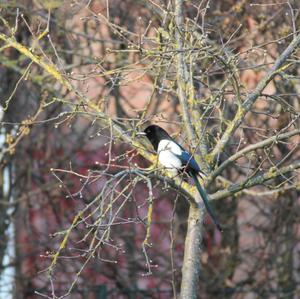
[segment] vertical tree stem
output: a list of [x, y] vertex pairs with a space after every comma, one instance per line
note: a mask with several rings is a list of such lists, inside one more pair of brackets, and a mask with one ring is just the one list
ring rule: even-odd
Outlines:
[[182, 278], [180, 296], [181, 299], [192, 299], [197, 297], [199, 290], [198, 286], [199, 284], [200, 258], [200, 247], [202, 240], [202, 226], [204, 214], [202, 210], [195, 205], [191, 203], [189, 211], [188, 224], [186, 239], [185, 242], [185, 248], [183, 265], [182, 270]]
[[189, 94], [193, 87], [191, 86], [188, 69], [185, 60], [185, 54], [183, 50], [184, 45], [184, 41], [183, 14], [182, 8], [183, 4], [183, 0], [175, 0], [175, 13], [176, 27], [175, 36], [177, 45], [176, 46], [178, 51], [177, 56], [177, 81], [178, 87], [177, 91], [182, 111], [182, 116], [184, 123], [184, 125], [187, 131], [188, 135], [190, 141], [195, 142], [195, 137], [196, 135], [192, 124], [189, 104], [188, 102]]

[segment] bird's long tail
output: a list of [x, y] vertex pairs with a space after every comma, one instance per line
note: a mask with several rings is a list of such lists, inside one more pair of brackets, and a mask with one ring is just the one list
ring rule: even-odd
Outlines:
[[222, 232], [223, 230], [213, 210], [210, 206], [208, 201], [208, 197], [206, 192], [205, 191], [202, 187], [197, 177], [197, 174], [193, 173], [190, 174], [193, 179], [197, 189], [202, 199], [207, 210], [213, 221], [218, 229], [218, 230]]

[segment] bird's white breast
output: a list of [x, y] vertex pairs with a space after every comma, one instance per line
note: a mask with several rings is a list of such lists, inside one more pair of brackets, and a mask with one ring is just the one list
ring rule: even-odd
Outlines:
[[177, 174], [177, 170], [181, 168], [182, 166], [181, 160], [175, 155], [181, 155], [182, 151], [182, 149], [174, 142], [170, 140], [161, 140], [159, 143], [157, 151], [158, 153], [158, 159], [161, 164], [169, 170]]

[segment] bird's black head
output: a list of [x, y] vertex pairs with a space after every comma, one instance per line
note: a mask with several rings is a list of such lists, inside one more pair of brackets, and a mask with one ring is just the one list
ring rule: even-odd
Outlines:
[[156, 125], [149, 125], [144, 131], [147, 137], [153, 146], [156, 151], [157, 151], [159, 142], [164, 139], [171, 140], [173, 140], [172, 139], [168, 133], [163, 129], [160, 127]]

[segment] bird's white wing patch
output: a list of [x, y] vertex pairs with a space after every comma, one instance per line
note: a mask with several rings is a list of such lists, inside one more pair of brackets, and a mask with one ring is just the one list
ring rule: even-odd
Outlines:
[[170, 140], [161, 140], [159, 143], [157, 153], [158, 151], [158, 159], [159, 161], [162, 165], [175, 173], [179, 169], [183, 166], [181, 160], [175, 155], [181, 155], [182, 151], [182, 149], [174, 142]]

